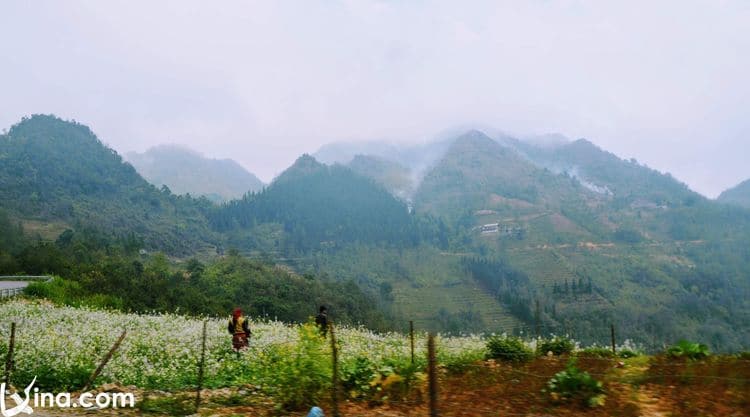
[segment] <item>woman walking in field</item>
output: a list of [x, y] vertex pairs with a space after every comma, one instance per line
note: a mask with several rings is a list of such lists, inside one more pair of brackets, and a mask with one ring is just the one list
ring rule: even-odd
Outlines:
[[249, 338], [251, 334], [248, 324], [248, 319], [244, 317], [240, 308], [235, 308], [232, 314], [232, 318], [229, 320], [228, 329], [229, 333], [233, 335], [232, 340], [233, 349], [238, 352], [249, 345]]

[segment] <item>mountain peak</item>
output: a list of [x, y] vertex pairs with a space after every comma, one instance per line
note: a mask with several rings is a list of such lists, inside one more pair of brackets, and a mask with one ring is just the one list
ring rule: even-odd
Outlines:
[[475, 129], [471, 129], [459, 136], [456, 140], [456, 142], [477, 143], [485, 143], [483, 144], [492, 143], [496, 143], [491, 138], [481, 131]]
[[587, 147], [591, 147], [599, 149], [599, 147], [592, 142], [585, 138], [579, 138], [571, 143], [571, 145], [576, 146]]
[[314, 157], [306, 153], [297, 158], [297, 159], [294, 163], [290, 168], [306, 170], [316, 170], [321, 168], [325, 166], [325, 165], [317, 161]]
[[319, 162], [312, 156], [306, 153], [297, 158], [297, 159], [293, 164], [273, 180], [273, 183], [279, 183], [301, 177], [326, 169], [326, 165]]

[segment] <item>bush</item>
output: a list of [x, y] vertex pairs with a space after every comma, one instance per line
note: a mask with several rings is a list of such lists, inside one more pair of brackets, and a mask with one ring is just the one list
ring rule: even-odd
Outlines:
[[557, 356], [570, 353], [574, 350], [575, 346], [572, 340], [568, 339], [568, 338], [556, 336], [556, 337], [549, 339], [543, 339], [538, 342], [537, 347], [537, 352], [542, 355], [544, 355], [550, 352]]
[[636, 357], [642, 354], [640, 352], [625, 348], [624, 348], [620, 350], [617, 353], [620, 358], [626, 359]]
[[87, 295], [81, 284], [75, 281], [59, 278], [55, 278], [50, 281], [39, 281], [31, 282], [24, 290], [24, 295], [31, 298], [46, 299], [56, 304], [77, 307], [85, 306], [97, 309], [122, 309], [124, 306], [123, 300], [115, 296], [111, 295], [99, 294]]
[[421, 385], [425, 380], [426, 375], [417, 371], [417, 367], [411, 365], [399, 368], [389, 365], [385, 365], [380, 368], [376, 374], [376, 377], [370, 382], [371, 392], [370, 401], [374, 403], [385, 403], [389, 401], [401, 401], [406, 399], [415, 385]]
[[533, 352], [522, 339], [516, 337], [500, 336], [492, 336], [487, 340], [488, 358], [509, 361], [524, 361], [532, 359], [534, 355]]
[[368, 396], [371, 390], [371, 382], [375, 379], [378, 374], [376, 366], [371, 360], [364, 356], [358, 356], [352, 361], [343, 362], [341, 366], [341, 381], [343, 390], [348, 393], [351, 398], [363, 398]]
[[608, 348], [597, 346], [593, 346], [586, 348], [579, 352], [580, 355], [584, 356], [600, 358], [612, 358], [615, 356], [611, 349], [612, 348]]
[[318, 327], [313, 323], [308, 323], [299, 327], [299, 338], [297, 343], [291, 347], [285, 356], [279, 357], [275, 367], [275, 379], [274, 384], [277, 388], [276, 396], [282, 408], [289, 410], [299, 410], [318, 404], [323, 394], [330, 386], [331, 374], [330, 353], [327, 349], [326, 339], [321, 337]]
[[676, 358], [686, 358], [696, 360], [705, 358], [711, 355], [706, 345], [685, 340], [681, 340], [675, 345], [667, 349], [666, 353], [669, 357]]
[[571, 360], [568, 364], [565, 370], [558, 373], [548, 381], [547, 387], [544, 391], [549, 392], [554, 401], [579, 401], [585, 405], [590, 407], [603, 406], [605, 397], [603, 386], [601, 382], [594, 379], [588, 372], [582, 371], [575, 365], [575, 360]]

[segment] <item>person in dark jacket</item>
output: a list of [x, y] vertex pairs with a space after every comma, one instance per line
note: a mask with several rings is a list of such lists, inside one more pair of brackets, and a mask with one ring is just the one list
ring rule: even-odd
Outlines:
[[229, 321], [227, 330], [232, 336], [232, 342], [233, 348], [238, 352], [249, 345], [249, 338], [251, 334], [248, 324], [248, 319], [244, 317], [240, 308], [235, 308], [233, 312], [232, 317]]
[[319, 314], [315, 318], [315, 322], [320, 329], [321, 334], [325, 337], [327, 334], [328, 327], [327, 308], [324, 306], [320, 306], [319, 310]]

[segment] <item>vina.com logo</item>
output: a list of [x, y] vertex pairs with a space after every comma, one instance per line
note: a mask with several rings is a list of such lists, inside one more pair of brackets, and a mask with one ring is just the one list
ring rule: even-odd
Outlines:
[[74, 400], [71, 394], [64, 392], [56, 394], [43, 392], [34, 387], [36, 376], [23, 391], [24, 397], [15, 392], [8, 396], [16, 403], [12, 408], [8, 408], [7, 400], [8, 394], [5, 383], [0, 383], [0, 417], [14, 417], [20, 414], [32, 414], [35, 408], [55, 407], [60, 408], [72, 408], [97, 409], [135, 407], [135, 396], [131, 393], [112, 393], [104, 392], [95, 394], [90, 392], [81, 393], [79, 397]]

